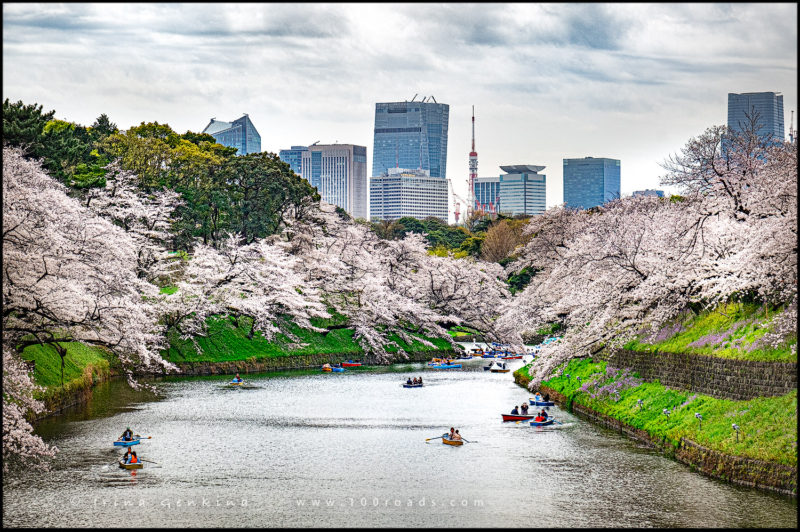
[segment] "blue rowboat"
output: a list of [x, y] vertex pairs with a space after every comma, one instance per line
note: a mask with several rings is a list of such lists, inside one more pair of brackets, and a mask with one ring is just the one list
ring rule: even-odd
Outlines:
[[343, 372], [345, 371], [344, 368], [340, 367], [332, 367], [331, 370], [333, 372]]
[[554, 402], [552, 401], [537, 401], [533, 399], [529, 399], [529, 404], [535, 406], [546, 406], [544, 407], [554, 406]]
[[405, 388], [412, 388], [421, 387], [424, 385], [422, 384], [411, 384], [403, 383], [402, 387], [403, 386]]
[[135, 440], [125, 441], [116, 441], [112, 444], [115, 446], [119, 446], [128, 447], [134, 445], [136, 445], [140, 443], [140, 439], [133, 439]]
[[547, 420], [543, 421], [531, 421], [530, 424], [532, 426], [545, 426], [550, 425], [554, 423], [554, 418], [548, 418]]
[[440, 365], [436, 365], [430, 366], [434, 369], [449, 369], [460, 368], [463, 366], [460, 364], [438, 364]]

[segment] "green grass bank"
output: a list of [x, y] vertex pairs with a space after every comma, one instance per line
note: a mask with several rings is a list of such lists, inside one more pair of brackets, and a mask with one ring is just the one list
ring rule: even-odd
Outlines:
[[699, 354], [731, 359], [774, 362], [797, 362], [797, 354], [791, 350], [797, 343], [796, 336], [788, 338], [777, 348], [767, 345], [761, 340], [771, 327], [771, 321], [782, 308], [759, 305], [751, 303], [731, 303], [697, 314], [689, 313], [658, 331], [649, 339], [643, 334], [627, 343], [623, 348], [634, 351], [661, 352]]
[[35, 383], [45, 388], [43, 392], [36, 392], [35, 397], [43, 401], [48, 410], [53, 412], [83, 401], [91, 391], [92, 386], [110, 378], [112, 374], [111, 359], [102, 348], [90, 346], [76, 342], [64, 342], [59, 344], [68, 351], [64, 359], [63, 385], [62, 387], [61, 359], [54, 346], [44, 345], [30, 346], [24, 349], [21, 356], [24, 360], [36, 363], [33, 375]]
[[[335, 328], [326, 333], [321, 333], [301, 328], [293, 323], [289, 329], [298, 341], [293, 340], [281, 333], [269, 341], [257, 330], [250, 338], [252, 320], [243, 318], [237, 321], [230, 318], [216, 318], [207, 320], [209, 332], [206, 337], [196, 337], [196, 344], [190, 340], [181, 340], [176, 333], [168, 338], [170, 347], [161, 354], [165, 359], [176, 364], [231, 362], [248, 360], [257, 361], [267, 358], [333, 354], [359, 358], [364, 355], [364, 351], [353, 338], [355, 331], [350, 328]], [[435, 338], [427, 338], [435, 347], [427, 346], [417, 339], [410, 344], [391, 334], [390, 340], [395, 341], [406, 352], [432, 351], [431, 352], [451, 351], [452, 347], [446, 340]], [[341, 325], [339, 320], [324, 324], [321, 320], [313, 324], [321, 327]], [[398, 348], [392, 344], [384, 348], [390, 353], [398, 352]], [[419, 339], [417, 334], [410, 335]]]

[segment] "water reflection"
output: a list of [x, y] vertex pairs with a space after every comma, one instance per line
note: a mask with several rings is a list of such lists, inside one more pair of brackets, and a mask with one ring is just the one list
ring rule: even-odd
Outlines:
[[[610, 431], [586, 423], [555, 407], [549, 409], [563, 425], [535, 428], [523, 423], [501, 423], [500, 414], [528, 400], [530, 393], [514, 384], [512, 375], [483, 372], [484, 360], [475, 360], [460, 370], [434, 371], [421, 363], [324, 375], [317, 370], [243, 376], [254, 389], [225, 388], [226, 377], [168, 378], [155, 382], [163, 397], [109, 389], [103, 403], [50, 420], [40, 433], [63, 451], [49, 474], [19, 472], [4, 482], [4, 526], [119, 526], [124, 523], [140, 526], [271, 526], [340, 527], [360, 526], [606, 527], [795, 527], [797, 502], [712, 480]], [[128, 424], [136, 433], [154, 436], [136, 446], [139, 456], [157, 462], [137, 471], [120, 470], [115, 462], [124, 451], [110, 444]], [[438, 437], [453, 425], [471, 442], [455, 448], [427, 438]], [[424, 376], [425, 387], [406, 390], [400, 383], [419, 374]]]

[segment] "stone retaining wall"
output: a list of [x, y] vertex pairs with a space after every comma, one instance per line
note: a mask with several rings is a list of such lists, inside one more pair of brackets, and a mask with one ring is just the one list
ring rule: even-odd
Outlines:
[[736, 484], [796, 497], [797, 493], [797, 468], [782, 464], [738, 456], [729, 455], [706, 448], [686, 438], [682, 438], [677, 449], [671, 444], [652, 437], [646, 431], [631, 426], [619, 420], [598, 412], [584, 405], [568, 401], [564, 395], [546, 386], [541, 386], [540, 391], [548, 394], [553, 401], [580, 417], [612, 429], [649, 446], [659, 450], [705, 475]]
[[595, 358], [607, 361], [609, 365], [619, 368], [630, 368], [637, 373], [645, 380], [651, 382], [657, 380], [663, 385], [724, 399], [747, 400], [763, 396], [782, 396], [797, 388], [797, 363], [763, 362], [719, 358], [705, 355], [656, 352], [641, 352], [618, 349], [598, 353]]
[[[326, 363], [333, 364], [357, 358], [352, 355], [334, 354], [314, 354], [283, 357], [244, 360], [224, 362], [190, 362], [177, 364], [181, 371], [180, 375], [206, 375], [248, 373], [254, 373], [292, 369], [305, 369], [318, 368]], [[432, 358], [453, 357], [458, 355], [453, 351], [437, 350], [435, 351], [416, 351], [408, 352], [408, 359], [396, 355], [389, 363], [416, 362], [428, 361]]]

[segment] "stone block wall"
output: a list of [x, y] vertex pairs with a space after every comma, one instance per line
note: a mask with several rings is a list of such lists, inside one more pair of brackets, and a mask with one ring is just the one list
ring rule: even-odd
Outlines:
[[634, 440], [641, 442], [666, 454], [708, 476], [736, 484], [796, 497], [797, 493], [797, 467], [739, 456], [730, 455], [709, 449], [683, 437], [677, 447], [653, 437], [644, 430], [633, 427], [619, 420], [598, 412], [584, 405], [575, 402], [568, 404], [567, 398], [562, 394], [546, 386], [542, 386], [540, 392], [549, 394], [553, 401], [580, 417], [619, 432]]
[[[208, 375], [246, 373], [253, 373], [294, 369], [303, 369], [320, 368], [324, 363], [334, 364], [352, 359], [359, 360], [352, 355], [332, 354], [313, 354], [282, 357], [268, 358], [256, 360], [244, 360], [224, 362], [191, 362], [177, 364], [181, 371], [180, 375]], [[393, 359], [392, 363], [429, 361], [432, 357], [457, 356], [453, 351], [416, 351], [408, 352], [408, 360], [398, 355]]]
[[647, 381], [659, 380], [662, 385], [703, 394], [718, 398], [738, 400], [747, 400], [761, 396], [777, 396], [784, 395], [797, 388], [797, 363], [766, 362], [726, 359], [702, 355], [679, 353], [651, 352], [641, 352], [618, 349], [606, 351], [598, 354], [594, 358], [607, 361], [609, 365], [619, 368], [630, 368]]

